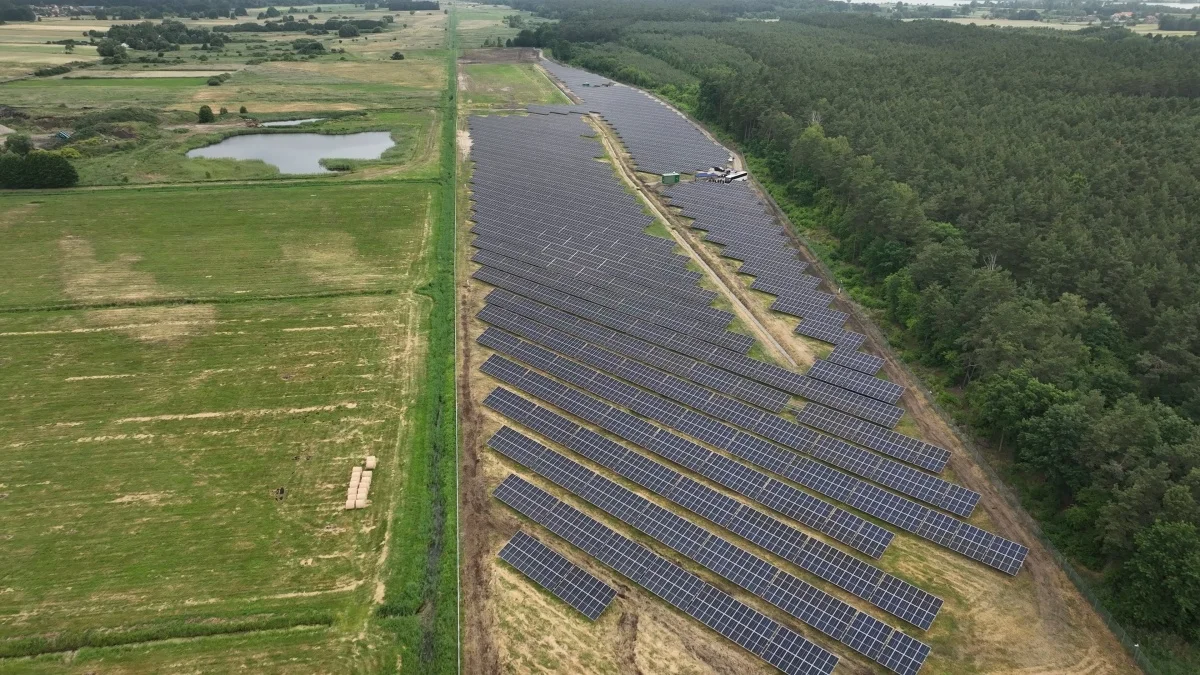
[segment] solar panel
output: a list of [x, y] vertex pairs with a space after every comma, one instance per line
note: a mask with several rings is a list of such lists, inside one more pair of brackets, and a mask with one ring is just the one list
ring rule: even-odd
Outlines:
[[[923, 629], [927, 629], [940, 610], [942, 600], [843, 552], [747, 505], [742, 504], [680, 475], [675, 485], [658, 494], [776, 554], [804, 569]], [[627, 522], [646, 528], [649, 534], [678, 552], [693, 558], [708, 544], [708, 532], [629, 492], [616, 492], [569, 484], [570, 489], [604, 510]], [[616, 443], [584, 427], [574, 425], [572, 432], [562, 443], [568, 449], [579, 452], [598, 447], [607, 448], [596, 462], [627, 478], [627, 465], [621, 458], [635, 454]], [[488, 441], [489, 446], [524, 465], [549, 475], [537, 467], [547, 466], [546, 457], [552, 455], [540, 451], [533, 440], [505, 426]], [[502, 413], [514, 408], [508, 404], [519, 396], [498, 388], [487, 399], [488, 406]], [[542, 418], [559, 417], [553, 412], [535, 407], [529, 414], [513, 416], [516, 421], [530, 426]], [[582, 475], [582, 466], [572, 471], [556, 471], [560, 475]]]
[[499, 552], [499, 557], [594, 622], [617, 595], [615, 590], [524, 531], [518, 531]]
[[[816, 587], [788, 574], [769, 562], [710, 532], [704, 546], [690, 556], [693, 561], [753, 594], [773, 604], [803, 622], [835, 637], [843, 633], [841, 626], [849, 625], [840, 641], [874, 660], [883, 649], [868, 638], [889, 638], [895, 629], [861, 612]], [[719, 590], [706, 587], [699, 590], [689, 612], [714, 629], [757, 655], [763, 655], [779, 626]], [[598, 474], [592, 474], [591, 493], [621, 494], [628, 489]], [[535, 446], [533, 454], [543, 457], [557, 457], [564, 462], [572, 462], [550, 449], [526, 438], [523, 444]], [[628, 524], [661, 541], [662, 529], [643, 521]], [[553, 515], [558, 507], [551, 509], [548, 526], [555, 532]], [[571, 535], [571, 531], [564, 529], [555, 533]], [[835, 620], [839, 627], [835, 630], [828, 624]]]
[[[637, 363], [598, 356], [601, 350], [558, 343], [562, 352], [681, 402], [702, 410], [719, 419], [756, 433], [798, 452], [809, 454], [835, 466], [881, 484], [903, 494], [966, 517], [972, 512], [979, 498], [978, 493], [953, 485], [942, 479], [922, 474], [889, 459], [885, 459], [835, 439], [815, 433], [782, 418], [764, 414], [743, 404]], [[516, 325], [522, 336], [531, 339], [533, 344], [485, 333], [479, 339], [481, 343], [516, 356], [574, 384], [644, 414], [637, 406], [638, 395], [633, 390], [615, 395], [599, 389], [601, 382], [611, 390], [623, 385], [598, 372], [564, 371], [559, 368], [559, 357], [533, 343], [549, 344], [553, 329], [535, 330]], [[733, 427], [693, 414], [671, 423], [673, 427], [762, 465], [760, 458], [740, 451], [746, 443]]]
[[[838, 661], [837, 657], [748, 606], [724, 602], [714, 588], [694, 575], [573, 508], [515, 474], [511, 474], [492, 492], [497, 499], [543, 525], [555, 519], [565, 523], [569, 514], [574, 525], [561, 531], [565, 540], [581, 548], [599, 540], [608, 542], [607, 548], [596, 558], [636, 583], [710, 626], [719, 626], [719, 632], [791, 675], [830, 675]], [[528, 504], [545, 504], [536, 512], [541, 518], [532, 517]]]
[[[769, 490], [754, 491], [752, 485], [766, 485], [767, 475], [733, 462], [664, 430], [655, 435], [655, 442], [640, 444], [647, 450], [670, 460], [672, 453], [663, 452], [659, 439], [668, 439], [672, 448], [699, 458], [692, 468], [728, 488], [736, 490], [804, 524], [829, 534], [837, 539], [874, 557], [881, 555], [891, 540], [891, 533], [856, 516], [843, 512], [822, 501], [781, 484], [776, 484]], [[523, 409], [522, 404], [512, 400], [520, 397], [498, 389], [485, 400], [485, 404], [541, 432], [543, 428], [560, 427], [568, 422], [563, 418], [547, 411]], [[532, 381], [545, 399], [557, 405], [568, 399], [570, 390], [564, 386], [530, 371], [514, 376], [511, 370], [493, 367], [488, 363], [503, 361], [494, 355], [481, 367], [482, 371], [522, 390]], [[630, 415], [611, 406], [597, 414], [583, 418], [619, 435], [622, 427], [611, 422]], [[852, 525], [843, 531], [831, 532], [828, 526], [829, 514], [840, 511]], [[786, 489], [795, 494], [792, 498], [782, 501], [776, 498]], [[876, 533], [864, 539], [859, 532]], [[725, 461], [713, 465], [713, 457]], [[626, 439], [637, 444], [639, 439]], [[593, 446], [600, 442], [592, 438]]]
[[889, 404], [895, 404], [904, 393], [904, 388], [894, 383], [847, 368], [822, 359], [817, 359], [806, 374], [810, 377], [850, 390]]
[[[961, 541], [973, 527], [912, 501], [901, 498], [826, 467], [818, 472], [800, 456], [792, 465], [776, 471], [820, 494], [831, 495], [865, 512], [1010, 574], [1016, 574], [1028, 552], [1026, 548], [1003, 538], [988, 533], [974, 537], [970, 543]], [[891, 541], [892, 533], [840, 509], [831, 512], [828, 504], [777, 481], [764, 483], [751, 497], [769, 508], [817, 529], [854, 548], [874, 557], [881, 555]], [[567, 387], [529, 370], [514, 377], [510, 365], [494, 368], [485, 362], [483, 371], [519, 388], [527, 381], [537, 382], [551, 402], [566, 395]], [[608, 418], [618, 416], [623, 412], [611, 407], [603, 416], [588, 420], [607, 428]], [[554, 374], [559, 374], [556, 364], [562, 357], [552, 357], [544, 367]], [[705, 474], [716, 480], [725, 480], [729, 475], [718, 471]], [[742, 483], [734, 480], [728, 487], [745, 491]], [[707, 464], [698, 464], [692, 469], [703, 472]], [[503, 358], [494, 355], [488, 361], [503, 362]], [[730, 444], [729, 449], [737, 455], [740, 448]], [[592, 373], [588, 378], [603, 378], [600, 373]], [[587, 388], [592, 379], [577, 383]], [[635, 401], [647, 395], [643, 392], [633, 397]], [[740, 438], [755, 439], [742, 431]], [[656, 447], [652, 445], [645, 448], [656, 453]], [[571, 372], [563, 372], [564, 377], [572, 377]], [[498, 349], [504, 346], [493, 342]]]
[[794, 412], [798, 422], [840, 437], [876, 451], [931, 471], [940, 473], [948, 462], [950, 454], [947, 450], [815, 403], [809, 403]]

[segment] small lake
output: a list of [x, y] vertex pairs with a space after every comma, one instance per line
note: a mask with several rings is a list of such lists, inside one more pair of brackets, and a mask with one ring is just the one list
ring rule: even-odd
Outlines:
[[310, 133], [282, 134], [249, 134], [230, 137], [216, 144], [192, 150], [187, 153], [188, 157], [218, 158], [242, 160], [261, 160], [276, 167], [284, 174], [298, 174], [331, 173], [318, 163], [322, 158], [341, 159], [378, 159], [382, 153], [394, 145], [389, 132], [363, 132], [343, 135], [326, 135]]
[[325, 118], [311, 118], [307, 119], [288, 120], [259, 123], [259, 126], [268, 128], [279, 127], [290, 127], [317, 122], [322, 120]]

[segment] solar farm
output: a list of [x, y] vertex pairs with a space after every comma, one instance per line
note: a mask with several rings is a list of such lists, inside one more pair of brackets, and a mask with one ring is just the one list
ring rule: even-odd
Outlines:
[[945, 590], [914, 583], [902, 555], [888, 552], [899, 538], [921, 540], [1008, 584], [1017, 584], [1029, 550], [1021, 541], [976, 523], [981, 495], [948, 476], [950, 450], [900, 431], [905, 388], [880, 376], [885, 362], [847, 322], [827, 284], [793, 249], [786, 230], [750, 183], [689, 180], [662, 188], [662, 200], [686, 218], [691, 230], [754, 279], [747, 286], [775, 297], [769, 309], [796, 322], [793, 340], [813, 339], [831, 345], [825, 356], [796, 369], [753, 355], [755, 338], [739, 330], [737, 318], [678, 241], [647, 232], [657, 219], [606, 160], [602, 132], [619, 140], [639, 174], [695, 173], [731, 162], [732, 154], [675, 110], [646, 93], [552, 61], [541, 65], [574, 100], [568, 105], [531, 105], [525, 115], [471, 116], [465, 125], [470, 137], [469, 274], [482, 299], [463, 310], [473, 318], [471, 379], [481, 382], [481, 413], [497, 421], [478, 443], [499, 460], [487, 483], [488, 498], [523, 524], [498, 553], [512, 568], [592, 622], [636, 590], [692, 619], [712, 641], [726, 641], [779, 673], [828, 673], [865, 667], [871, 672], [918, 673], [938, 649], [924, 634], [936, 628]]

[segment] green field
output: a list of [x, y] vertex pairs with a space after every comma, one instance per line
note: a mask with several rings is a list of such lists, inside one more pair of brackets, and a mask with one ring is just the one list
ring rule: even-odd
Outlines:
[[[188, 634], [197, 623], [345, 621], [375, 589], [369, 584], [386, 531], [388, 497], [403, 477], [399, 442], [420, 356], [421, 254], [430, 231], [431, 191], [423, 185], [352, 185], [0, 196], [0, 250], [15, 281], [0, 298], [0, 385], [10, 402], [0, 413], [5, 508], [0, 513], [7, 551], [0, 565], [0, 648], [11, 654], [40, 649], [32, 637], [100, 629]], [[373, 509], [348, 512], [342, 510], [350, 468], [368, 453], [380, 456], [383, 467], [372, 494], [381, 496]], [[78, 309], [30, 309], [60, 305]]]
[[462, 65], [461, 80], [465, 85], [463, 103], [469, 107], [482, 108], [517, 108], [531, 103], [550, 104], [566, 104], [570, 101], [532, 64], [497, 63], [493, 64], [478, 63]]
[[[432, 252], [453, 222], [442, 193], [453, 188], [453, 141], [452, 52], [446, 50], [446, 14], [411, 16], [384, 34], [343, 41], [324, 38], [342, 52], [311, 59], [292, 59], [291, 35], [242, 35], [224, 51], [197, 52], [185, 46], [170, 63], [104, 66], [0, 84], [0, 101], [19, 112], [0, 120], [46, 148], [69, 148], [82, 188], [62, 191], [0, 193], [0, 264], [7, 272], [0, 296], [0, 446], [0, 672], [421, 672], [454, 661], [454, 524], [443, 517], [454, 468], [453, 423], [453, 388], [428, 387], [423, 376], [453, 352], [431, 329], [434, 314], [453, 314], [431, 284], [451, 278]], [[387, 130], [396, 144], [377, 160], [355, 160], [335, 175], [285, 177], [263, 162], [185, 158], [186, 151], [240, 133], [293, 131], [249, 129], [257, 121], [325, 117], [296, 131], [332, 134]], [[9, 54], [60, 56], [30, 38], [63, 39], [96, 23], [49, 19], [34, 26], [0, 26], [0, 75]], [[344, 510], [349, 471], [370, 453], [380, 459], [368, 509]], [[452, 573], [423, 573], [430, 550], [440, 550]], [[210, 124], [196, 123], [200, 105], [231, 110]], [[218, 71], [233, 75], [219, 87], [207, 82]], [[59, 129], [74, 133], [65, 145], [53, 139]], [[438, 645], [433, 657], [420, 652], [430, 638]], [[338, 12], [383, 16], [346, 5]]]

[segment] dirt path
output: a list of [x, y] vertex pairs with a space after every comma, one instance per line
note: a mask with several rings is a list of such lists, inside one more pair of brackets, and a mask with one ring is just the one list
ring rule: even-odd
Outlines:
[[751, 310], [752, 305], [736, 290], [737, 282], [728, 278], [719, 262], [711, 259], [711, 254], [692, 238], [661, 202], [660, 197], [638, 180], [606, 124], [591, 117], [588, 122], [597, 130], [608, 153], [613, 159], [614, 166], [626, 184], [638, 191], [656, 217], [665, 223], [674, 239], [702, 269], [731, 304], [734, 312], [775, 357], [780, 358], [793, 368], [797, 367], [797, 360], [758, 316]]
[[[500, 673], [494, 613], [490, 605], [493, 566], [490, 553], [489, 535], [499, 529], [489, 508], [488, 485], [483, 466], [485, 420], [478, 403], [485, 391], [476, 398], [472, 384], [476, 365], [476, 332], [472, 330], [475, 313], [481, 304], [482, 288], [469, 276], [475, 266], [470, 260], [470, 210], [460, 206], [456, 234], [456, 270], [457, 362], [456, 385], [458, 389], [460, 462], [459, 493], [460, 547], [460, 582], [463, 641], [463, 673]], [[467, 163], [471, 141], [464, 119], [459, 119], [456, 137], [458, 156], [463, 163]], [[460, 168], [460, 185], [465, 185], [470, 172]], [[463, 193], [457, 192], [456, 199], [462, 201]]]

